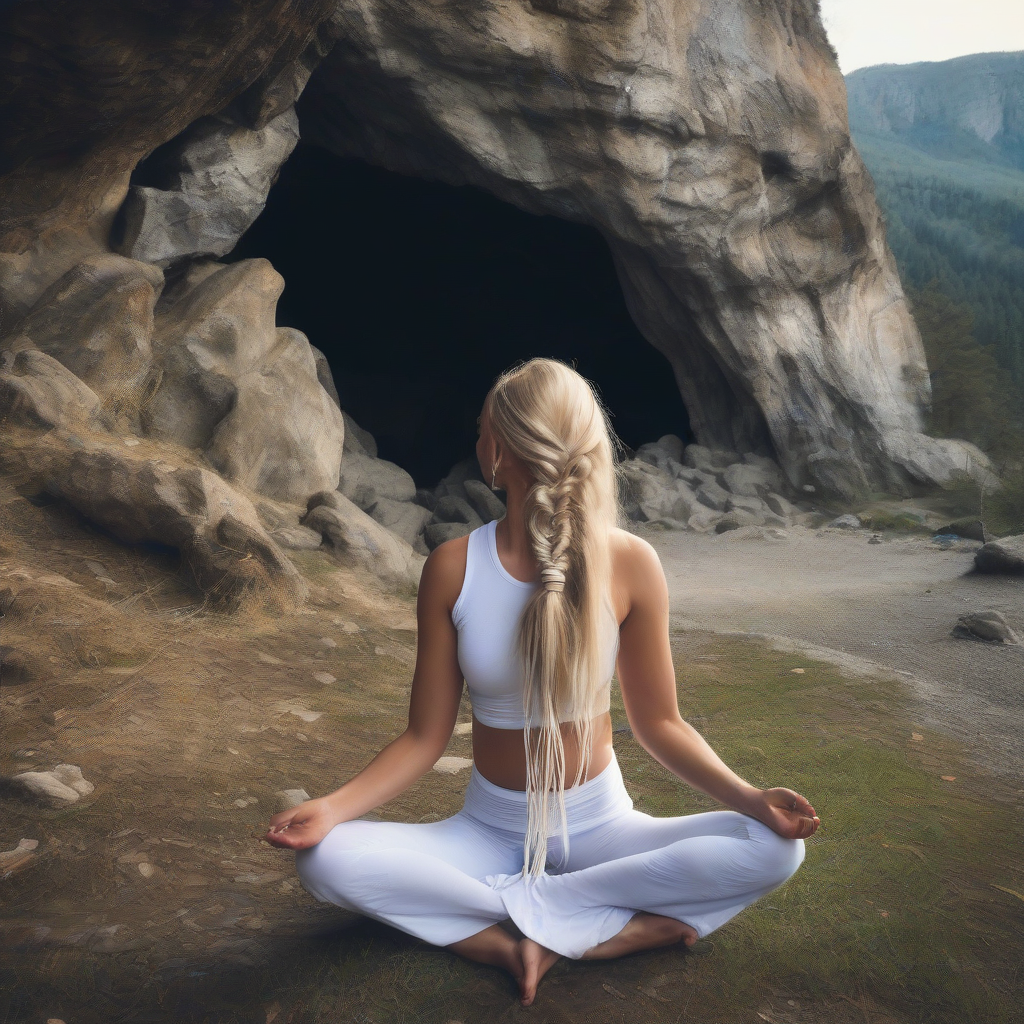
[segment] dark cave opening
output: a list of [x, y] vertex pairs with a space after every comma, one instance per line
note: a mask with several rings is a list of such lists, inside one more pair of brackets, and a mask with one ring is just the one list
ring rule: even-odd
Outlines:
[[299, 328], [329, 361], [343, 409], [376, 437], [379, 455], [410, 471], [419, 486], [432, 486], [453, 464], [473, 453], [480, 403], [497, 374], [519, 360], [541, 355], [566, 360], [597, 386], [619, 436], [631, 449], [671, 432], [689, 441], [689, 422], [669, 362], [643, 338], [628, 314], [607, 245], [596, 230], [555, 218], [528, 214], [476, 188], [451, 186], [391, 173], [300, 142], [271, 189], [266, 208], [226, 260], [267, 257], [286, 280], [277, 313], [277, 325]]

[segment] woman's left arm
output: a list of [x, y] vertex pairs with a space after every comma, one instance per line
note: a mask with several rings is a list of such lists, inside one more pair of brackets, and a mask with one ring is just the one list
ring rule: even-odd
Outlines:
[[750, 785], [727, 767], [701, 735], [681, 717], [678, 707], [675, 674], [669, 639], [669, 599], [667, 582], [657, 552], [649, 543], [631, 535], [616, 575], [628, 585], [631, 609], [621, 624], [617, 670], [626, 713], [635, 738], [656, 760], [688, 784], [720, 802], [757, 819], [787, 838], [808, 838], [817, 828], [820, 822], [811, 804], [797, 792], [783, 788], [762, 790]]

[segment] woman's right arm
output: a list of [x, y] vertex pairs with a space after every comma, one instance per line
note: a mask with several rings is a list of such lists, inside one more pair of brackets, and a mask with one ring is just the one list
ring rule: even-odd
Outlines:
[[417, 657], [411, 689], [408, 725], [403, 733], [381, 750], [363, 770], [329, 796], [311, 800], [272, 816], [265, 840], [281, 848], [302, 849], [318, 844], [337, 823], [357, 818], [402, 793], [431, 767], [443, 753], [453, 733], [462, 693], [463, 678], [457, 655], [457, 632], [451, 620], [451, 610], [461, 585], [463, 563], [455, 540], [438, 546], [426, 560], [421, 574], [417, 602]]

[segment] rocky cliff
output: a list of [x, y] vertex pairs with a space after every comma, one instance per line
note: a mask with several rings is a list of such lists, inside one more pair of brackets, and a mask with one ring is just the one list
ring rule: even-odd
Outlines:
[[[405, 533], [426, 527], [423, 514], [348, 500], [343, 463], [366, 454], [349, 441], [322, 358], [299, 332], [274, 327], [282, 280], [266, 260], [218, 263], [255, 218], [299, 134], [333, 150], [414, 174], [479, 185], [526, 209], [594, 224], [609, 241], [632, 314], [644, 334], [671, 362], [699, 441], [710, 449], [778, 458], [789, 486], [843, 495], [941, 482], [981, 458], [968, 447], [919, 433], [929, 385], [921, 344], [905, 303], [868, 178], [848, 136], [844, 85], [812, 0], [280, 0], [105, 3], [14, 3], [0, 15], [0, 110], [0, 414], [8, 435], [4, 461], [129, 539], [169, 540], [194, 553], [203, 581], [228, 576], [234, 551], [246, 584], [256, 564], [272, 576], [293, 578], [278, 544], [308, 544], [298, 520], [307, 507], [321, 536], [384, 575], [415, 577], [416, 555]], [[413, 499], [404, 479], [391, 504]], [[376, 467], [372, 474], [398, 480], [399, 468]]]
[[847, 77], [850, 125], [855, 132], [882, 134], [947, 159], [958, 156], [978, 158], [1024, 170], [1024, 52], [974, 54], [940, 62], [923, 62], [910, 65], [883, 65], [858, 70]]

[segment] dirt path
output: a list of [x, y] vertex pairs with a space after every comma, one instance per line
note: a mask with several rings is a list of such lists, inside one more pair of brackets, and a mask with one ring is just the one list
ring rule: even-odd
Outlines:
[[856, 670], [856, 659], [864, 659], [905, 676], [920, 699], [922, 721], [966, 739], [983, 764], [1019, 779], [1024, 778], [1024, 649], [956, 639], [949, 635], [960, 614], [987, 609], [1000, 610], [1018, 633], [1024, 635], [1024, 581], [972, 573], [974, 544], [943, 550], [925, 537], [897, 537], [872, 546], [865, 532], [817, 531], [794, 528], [783, 540], [756, 540], [651, 530], [641, 533], [658, 550], [668, 579], [674, 628], [758, 633], [825, 648], [830, 659]]

